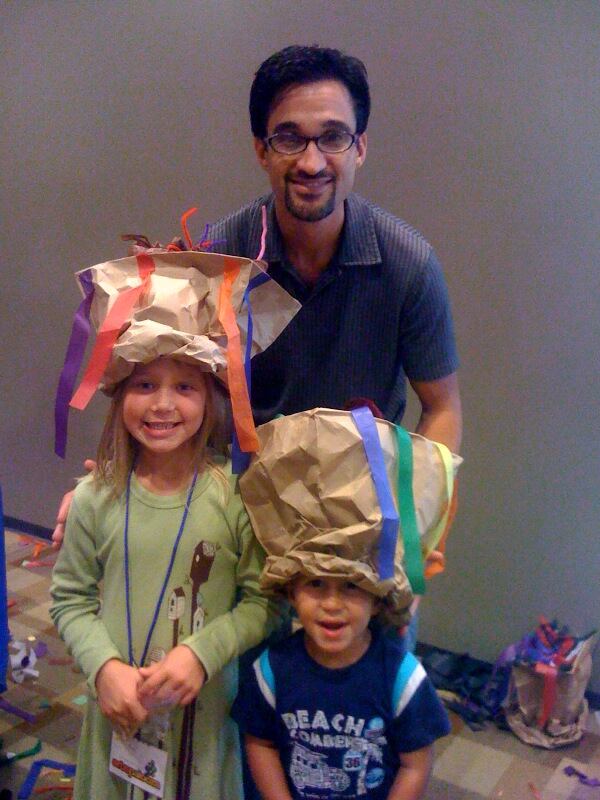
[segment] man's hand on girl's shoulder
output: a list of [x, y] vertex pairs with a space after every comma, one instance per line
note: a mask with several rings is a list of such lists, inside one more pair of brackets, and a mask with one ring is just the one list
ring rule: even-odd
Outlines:
[[[74, 495], [74, 489], [63, 495], [56, 518], [56, 524], [52, 536], [52, 547], [59, 550], [64, 540], [66, 522], [68, 514]], [[84, 462], [84, 468], [89, 472], [93, 471], [96, 466], [96, 462], [87, 458]]]

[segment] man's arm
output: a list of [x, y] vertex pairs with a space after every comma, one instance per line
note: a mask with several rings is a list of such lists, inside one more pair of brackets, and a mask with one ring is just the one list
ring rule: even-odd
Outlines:
[[244, 738], [249, 767], [257, 787], [263, 800], [292, 800], [285, 776], [279, 753], [273, 742], [268, 741], [246, 734]]
[[432, 381], [410, 381], [411, 385], [418, 397], [421, 404], [421, 415], [417, 426], [416, 432], [434, 441], [439, 442], [447, 446], [451, 452], [458, 454], [462, 437], [462, 412], [457, 373], [455, 372], [443, 378]]

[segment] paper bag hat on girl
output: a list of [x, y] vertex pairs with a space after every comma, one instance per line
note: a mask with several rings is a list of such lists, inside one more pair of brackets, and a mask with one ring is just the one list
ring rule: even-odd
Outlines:
[[456, 471], [462, 460], [443, 446], [381, 419], [375, 419], [366, 406], [351, 412], [320, 408], [277, 419], [257, 428], [260, 447], [240, 481], [240, 489], [256, 535], [269, 556], [261, 577], [262, 588], [275, 590], [288, 584], [297, 574], [344, 577], [384, 600], [389, 621], [402, 623], [413, 594], [424, 593], [423, 559], [437, 546], [448, 525]]
[[[225, 374], [231, 398], [235, 431], [241, 452], [254, 452], [258, 445], [249, 400], [250, 358], [267, 347], [282, 332], [301, 306], [265, 272], [259, 256], [257, 260], [189, 249], [184, 250], [172, 245], [167, 248], [134, 248], [136, 255], [98, 264], [75, 274], [84, 298], [77, 311], [57, 392], [55, 412], [57, 455], [65, 457], [68, 407], [84, 409], [98, 387], [110, 395], [118, 383], [129, 375], [137, 363], [145, 363], [166, 355], [199, 364], [208, 371]], [[96, 342], [79, 388], [72, 394], [90, 330], [90, 318], [97, 330]], [[182, 222], [188, 243], [192, 247], [185, 223], [185, 214]]]

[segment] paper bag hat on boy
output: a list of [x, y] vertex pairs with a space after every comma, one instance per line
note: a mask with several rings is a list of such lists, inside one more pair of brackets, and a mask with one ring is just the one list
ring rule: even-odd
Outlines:
[[423, 593], [423, 558], [437, 545], [447, 524], [455, 473], [462, 460], [444, 447], [373, 416], [367, 408], [346, 411], [320, 408], [277, 419], [257, 428], [260, 447], [240, 481], [240, 489], [256, 535], [268, 554], [260, 585], [268, 591], [284, 587], [297, 574], [344, 577], [385, 600], [388, 620], [401, 624], [414, 593]]
[[[249, 400], [249, 358], [269, 346], [298, 311], [301, 305], [267, 275], [259, 262], [251, 259], [208, 252], [136, 248], [137, 255], [98, 264], [76, 274], [84, 298], [76, 315], [56, 398], [56, 453], [65, 456], [68, 405], [84, 409], [98, 386], [110, 394], [117, 384], [132, 372], [136, 363], [146, 363], [160, 356], [168, 355], [201, 364], [207, 371], [226, 373], [231, 398], [235, 430], [240, 450], [254, 453], [258, 445]], [[79, 388], [71, 398], [89, 332], [89, 317], [98, 331], [95, 346]]]

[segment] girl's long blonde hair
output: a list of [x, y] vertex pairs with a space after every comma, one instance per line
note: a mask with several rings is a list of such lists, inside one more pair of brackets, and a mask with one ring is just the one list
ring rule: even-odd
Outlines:
[[[119, 496], [125, 491], [129, 474], [135, 462], [138, 448], [138, 444], [125, 427], [123, 416], [124, 396], [129, 377], [118, 385], [112, 397], [110, 408], [103, 428], [97, 452], [96, 467], [94, 471], [94, 481], [110, 487], [115, 495]], [[228, 481], [223, 471], [214, 460], [214, 455], [226, 455], [231, 426], [229, 397], [225, 389], [211, 373], [202, 370], [206, 391], [206, 400], [203, 420], [199, 429], [195, 436], [195, 454], [193, 466], [200, 473], [207, 469], [213, 472], [224, 490], [228, 490]]]

